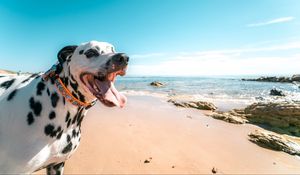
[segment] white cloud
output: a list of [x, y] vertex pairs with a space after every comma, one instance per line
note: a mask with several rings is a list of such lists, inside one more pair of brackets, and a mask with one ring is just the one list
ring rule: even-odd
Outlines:
[[246, 74], [250, 75], [269, 74], [290, 74], [299, 73], [300, 58], [295, 56], [290, 56], [288, 57], [256, 57], [249, 59], [233, 59], [229, 58], [215, 59], [206, 60], [190, 59], [182, 60], [184, 59], [176, 59], [168, 61], [165, 61], [159, 64], [153, 65], [136, 65], [130, 66], [129, 71], [129, 75], [149, 75], [156, 76], [154, 75], [169, 76], [189, 76], [212, 75], [239, 75]]
[[164, 60], [150, 65], [144, 64], [130, 66], [128, 74], [131, 75], [154, 75], [177, 76], [188, 76], [211, 75], [228, 75], [251, 74], [288, 74], [299, 73], [300, 57], [299, 58], [300, 52], [294, 53], [289, 52], [279, 56], [274, 51], [285, 51], [295, 49], [300, 49], [300, 42], [291, 42], [288, 43], [261, 48], [226, 49], [222, 50], [215, 50], [195, 52], [183, 52], [164, 55]]
[[282, 23], [291, 21], [295, 19], [295, 17], [290, 16], [288, 17], [284, 17], [278, 18], [263, 22], [248, 24], [247, 27], [256, 27], [269, 25], [271, 24]]

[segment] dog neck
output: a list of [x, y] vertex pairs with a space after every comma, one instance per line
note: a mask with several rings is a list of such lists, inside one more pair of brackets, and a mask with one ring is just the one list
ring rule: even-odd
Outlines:
[[91, 97], [88, 93], [83, 87], [82, 89], [82, 83], [80, 83], [80, 80], [76, 80], [74, 76], [71, 74], [70, 67], [66, 64], [60, 65], [62, 64], [56, 64], [48, 71], [44, 74], [44, 79], [50, 79], [51, 83], [55, 85], [57, 90], [66, 100], [74, 105], [79, 107], [83, 107], [87, 109], [94, 105], [96, 101], [96, 97]]

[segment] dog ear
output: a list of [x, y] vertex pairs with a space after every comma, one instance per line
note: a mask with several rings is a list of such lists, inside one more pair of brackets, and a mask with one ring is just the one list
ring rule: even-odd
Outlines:
[[74, 45], [70, 45], [72, 46], [66, 46], [59, 51], [57, 55], [59, 63], [62, 64], [66, 61], [68, 56], [72, 54], [73, 54], [73, 53], [78, 46]]

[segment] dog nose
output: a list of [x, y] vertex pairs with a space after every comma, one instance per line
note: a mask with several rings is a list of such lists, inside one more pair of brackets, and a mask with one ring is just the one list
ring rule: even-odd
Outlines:
[[128, 64], [129, 58], [125, 53], [117, 53], [119, 54], [115, 54], [112, 59], [113, 59], [114, 62], [120, 64], [125, 64], [123, 63]]

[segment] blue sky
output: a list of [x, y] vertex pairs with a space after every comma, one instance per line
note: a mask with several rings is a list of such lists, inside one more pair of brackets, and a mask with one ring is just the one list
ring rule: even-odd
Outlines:
[[300, 0], [253, 0], [249, 1], [237, 0], [123, 0], [115, 1], [93, 0], [89, 1], [79, 0], [53, 0], [49, 1], [19, 0], [0, 0], [0, 69], [28, 71], [44, 71], [56, 62], [56, 54], [64, 45], [77, 44], [91, 40], [106, 41], [112, 43], [118, 51], [128, 53], [131, 59], [128, 75], [182, 75], [186, 76], [205, 75], [270, 74], [287, 74], [300, 73]]

